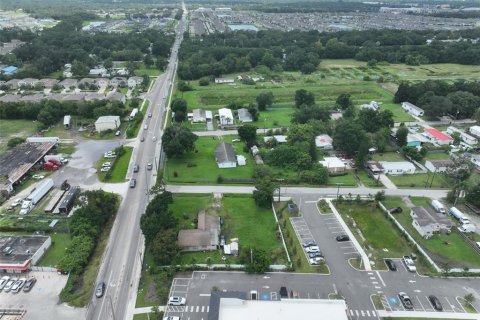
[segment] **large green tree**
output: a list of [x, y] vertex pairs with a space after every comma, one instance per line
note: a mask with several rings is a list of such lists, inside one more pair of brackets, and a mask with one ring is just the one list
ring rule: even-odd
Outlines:
[[277, 189], [277, 185], [272, 181], [270, 177], [266, 176], [266, 177], [256, 179], [255, 185], [255, 189], [253, 192], [253, 197], [255, 202], [257, 206], [261, 207], [270, 208], [271, 204], [273, 200], [273, 192]]
[[246, 124], [238, 128], [238, 134], [241, 140], [245, 142], [250, 143], [254, 142], [256, 139], [257, 131], [257, 127], [251, 124]]
[[346, 93], [343, 93], [339, 95], [336, 100], [336, 107], [342, 110], [344, 110], [351, 106], [353, 106], [353, 100], [351, 99], [351, 95]]
[[295, 91], [295, 105], [298, 109], [301, 106], [310, 106], [315, 104], [315, 98], [313, 93], [308, 91], [304, 89], [300, 89]]
[[403, 124], [405, 123], [401, 123], [399, 127], [396, 132], [395, 138], [396, 138], [397, 145], [401, 147], [406, 146], [407, 144], [408, 128]]
[[358, 151], [361, 142], [365, 136], [365, 132], [359, 124], [345, 120], [343, 120], [338, 122], [337, 126], [335, 128], [333, 139], [333, 144], [336, 150], [340, 150], [345, 152], [349, 156], [354, 156], [356, 151]]
[[272, 92], [267, 92], [269, 93], [261, 93], [256, 97], [256, 101], [258, 106], [258, 109], [261, 111], [266, 110], [266, 108], [271, 106], [273, 102], [274, 97]]
[[163, 149], [167, 156], [168, 157], [179, 157], [190, 151], [193, 151], [195, 147], [195, 142], [199, 137], [192, 133], [189, 129], [179, 125], [167, 127], [162, 137], [162, 143]]

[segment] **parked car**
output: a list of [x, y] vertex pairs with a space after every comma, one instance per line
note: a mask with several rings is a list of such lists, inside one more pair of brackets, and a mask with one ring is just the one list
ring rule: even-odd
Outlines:
[[413, 304], [409, 296], [404, 292], [400, 292], [398, 295], [399, 298], [402, 304], [406, 310], [413, 310]]
[[180, 320], [180, 317], [176, 316], [166, 316], [168, 317], [164, 317], [163, 320]]
[[232, 142], [239, 142], [242, 140], [238, 139], [232, 139]]
[[119, 130], [115, 132], [115, 136], [119, 136], [121, 132]]
[[385, 262], [387, 266], [390, 271], [397, 271], [397, 269], [396, 265], [394, 261], [390, 259], [385, 259]]
[[389, 209], [389, 211], [391, 214], [402, 213], [403, 209], [400, 207], [397, 207]]
[[26, 278], [19, 278], [14, 284], [11, 289], [12, 293], [18, 293], [23, 287], [26, 281]]
[[186, 303], [186, 298], [177, 296], [171, 296], [168, 301], [168, 305], [177, 306], [184, 306]]
[[101, 298], [104, 294], [105, 290], [106, 287], [105, 282], [100, 282], [97, 286], [95, 291], [95, 295], [97, 298]]
[[286, 287], [284, 286], [283, 285], [280, 289], [279, 293], [281, 298], [288, 298], [288, 291]]
[[430, 302], [434, 308], [435, 310], [439, 311], [443, 311], [443, 308], [439, 300], [436, 296], [432, 295], [429, 295], [428, 298]]
[[136, 184], [136, 179], [131, 179], [130, 182], [129, 187], [131, 188], [135, 188]]
[[305, 242], [301, 245], [305, 248], [312, 246], [316, 246], [316, 244], [314, 240], [310, 240]]
[[309, 258], [323, 257], [323, 256], [321, 252], [316, 252], [312, 253], [309, 253]]
[[8, 276], [3, 276], [0, 280], [0, 290], [1, 290], [5, 287], [7, 283], [10, 279], [10, 277]]
[[138, 172], [139, 170], [139, 165], [137, 164], [135, 164], [133, 168], [133, 172]]
[[102, 165], [102, 167], [111, 167], [112, 165], [112, 163], [110, 162], [104, 162]]
[[35, 279], [37, 278], [32, 278], [28, 279], [25, 283], [23, 290], [25, 292], [29, 292], [33, 287], [37, 280]]
[[147, 170], [152, 170], [153, 165], [151, 165], [153, 164], [149, 162], [148, 164], [147, 162]]
[[322, 257], [314, 257], [316, 258], [311, 258], [309, 259], [309, 263], [312, 265], [316, 265], [320, 264], [320, 263], [325, 261], [326, 260]]
[[305, 249], [307, 253], [313, 253], [320, 252], [320, 250], [318, 246], [312, 246], [308, 247]]
[[12, 287], [16, 281], [18, 279], [11, 279], [9, 280], [8, 280], [3, 289], [4, 292], [9, 292], [12, 288]]
[[99, 170], [102, 172], [107, 172], [112, 168], [110, 167], [103, 167]]
[[403, 256], [402, 259], [406, 267], [409, 272], [416, 272], [416, 267], [414, 261], [410, 258], [412, 257], [407, 256]]
[[349, 236], [345, 234], [341, 234], [343, 235], [340, 235], [336, 237], [336, 241], [340, 242], [349, 241]]
[[258, 300], [258, 291], [254, 290], [253, 290], [251, 291], [250, 292], [250, 299], [253, 300]]
[[40, 180], [44, 178], [45, 176], [37, 174], [36, 174], [32, 176], [33, 179]]

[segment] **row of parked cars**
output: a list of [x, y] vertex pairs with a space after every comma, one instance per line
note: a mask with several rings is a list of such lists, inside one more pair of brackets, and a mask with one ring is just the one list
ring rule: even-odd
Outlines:
[[310, 241], [304, 242], [302, 245], [309, 259], [309, 263], [312, 265], [317, 265], [325, 261], [325, 259], [320, 249], [315, 242], [315, 241], [311, 240]]
[[[414, 310], [414, 306], [412, 301], [410, 297], [404, 292], [399, 292], [398, 296], [401, 302], [405, 309], [409, 311]], [[443, 311], [443, 307], [440, 302], [440, 301], [437, 297], [433, 295], [428, 295], [428, 299], [435, 310], [439, 311]]]
[[32, 288], [36, 282], [36, 278], [11, 278], [8, 276], [3, 276], [0, 280], [0, 290], [4, 292], [8, 292], [17, 293], [23, 290], [25, 292], [29, 292]]

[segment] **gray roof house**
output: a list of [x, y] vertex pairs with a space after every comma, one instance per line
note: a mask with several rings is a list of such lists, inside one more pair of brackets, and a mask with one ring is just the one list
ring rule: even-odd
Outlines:
[[43, 88], [51, 88], [55, 85], [59, 83], [59, 80], [49, 78], [45, 78], [40, 80], [39, 81]]
[[433, 209], [418, 206], [411, 208], [410, 214], [413, 220], [412, 223], [413, 227], [418, 231], [421, 236], [427, 239], [433, 236], [435, 232], [449, 233], [452, 227], [452, 223], [450, 219], [446, 216], [433, 210]]
[[253, 121], [251, 113], [245, 108], [238, 109], [238, 115], [239, 121], [243, 123], [247, 122], [251, 122]]
[[215, 150], [215, 156], [217, 164], [219, 168], [233, 168], [237, 166], [237, 162], [234, 149], [233, 148], [232, 144], [222, 142], [218, 144], [217, 143]]
[[76, 87], [78, 81], [75, 79], [65, 79], [58, 83], [58, 85], [64, 88]]
[[198, 215], [197, 229], [183, 229], [179, 231], [178, 238], [178, 244], [182, 249], [184, 251], [193, 251], [214, 250], [218, 249], [219, 243], [220, 223], [220, 219], [218, 216], [209, 214], [202, 210]]
[[123, 103], [127, 102], [126, 101], [126, 97], [125, 94], [118, 92], [112, 92], [108, 93], [106, 98], [109, 100], [114, 101], [119, 101]]

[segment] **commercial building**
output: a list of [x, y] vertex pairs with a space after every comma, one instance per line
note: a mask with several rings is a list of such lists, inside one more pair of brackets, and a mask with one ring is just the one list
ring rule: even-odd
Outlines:
[[427, 160], [425, 163], [425, 167], [431, 172], [441, 173], [445, 172], [449, 169], [454, 167], [454, 163], [451, 159], [447, 159], [445, 160]]
[[383, 169], [383, 173], [393, 175], [414, 174], [416, 169], [414, 164], [410, 162], [406, 161], [391, 162], [387, 161], [379, 161], [380, 164]]
[[333, 148], [333, 140], [330, 136], [326, 134], [323, 134], [315, 137], [315, 141], [316, 147], [325, 150], [332, 150]]
[[48, 249], [51, 245], [51, 239], [49, 236], [35, 235], [30, 236], [24, 235], [20, 236], [14, 235], [0, 235], [0, 273], [20, 273], [28, 271], [31, 267], [31, 266], [36, 264]]
[[412, 224], [414, 228], [418, 231], [421, 236], [427, 239], [433, 236], [434, 233], [438, 232], [449, 233], [452, 227], [452, 223], [450, 219], [446, 216], [442, 214], [436, 212], [432, 209], [419, 206], [411, 208], [410, 214], [412, 218]]
[[98, 132], [102, 132], [108, 130], [114, 130], [118, 129], [121, 123], [120, 121], [120, 117], [118, 116], [100, 116], [95, 123], [95, 130]]
[[324, 157], [324, 160], [318, 162], [322, 165], [327, 168], [330, 174], [335, 173], [341, 173], [345, 171], [346, 169], [346, 164], [340, 159], [336, 157]]
[[409, 102], [402, 102], [402, 108], [407, 112], [415, 116], [423, 116], [424, 114], [424, 110], [413, 104]]
[[215, 157], [217, 164], [219, 168], [233, 168], [237, 166], [237, 163], [234, 149], [233, 148], [232, 144], [222, 142], [218, 144], [217, 143], [215, 150]]
[[424, 132], [424, 136], [428, 138], [430, 141], [439, 145], [447, 145], [453, 143], [453, 138], [449, 135], [442, 132], [434, 128], [426, 128]]

